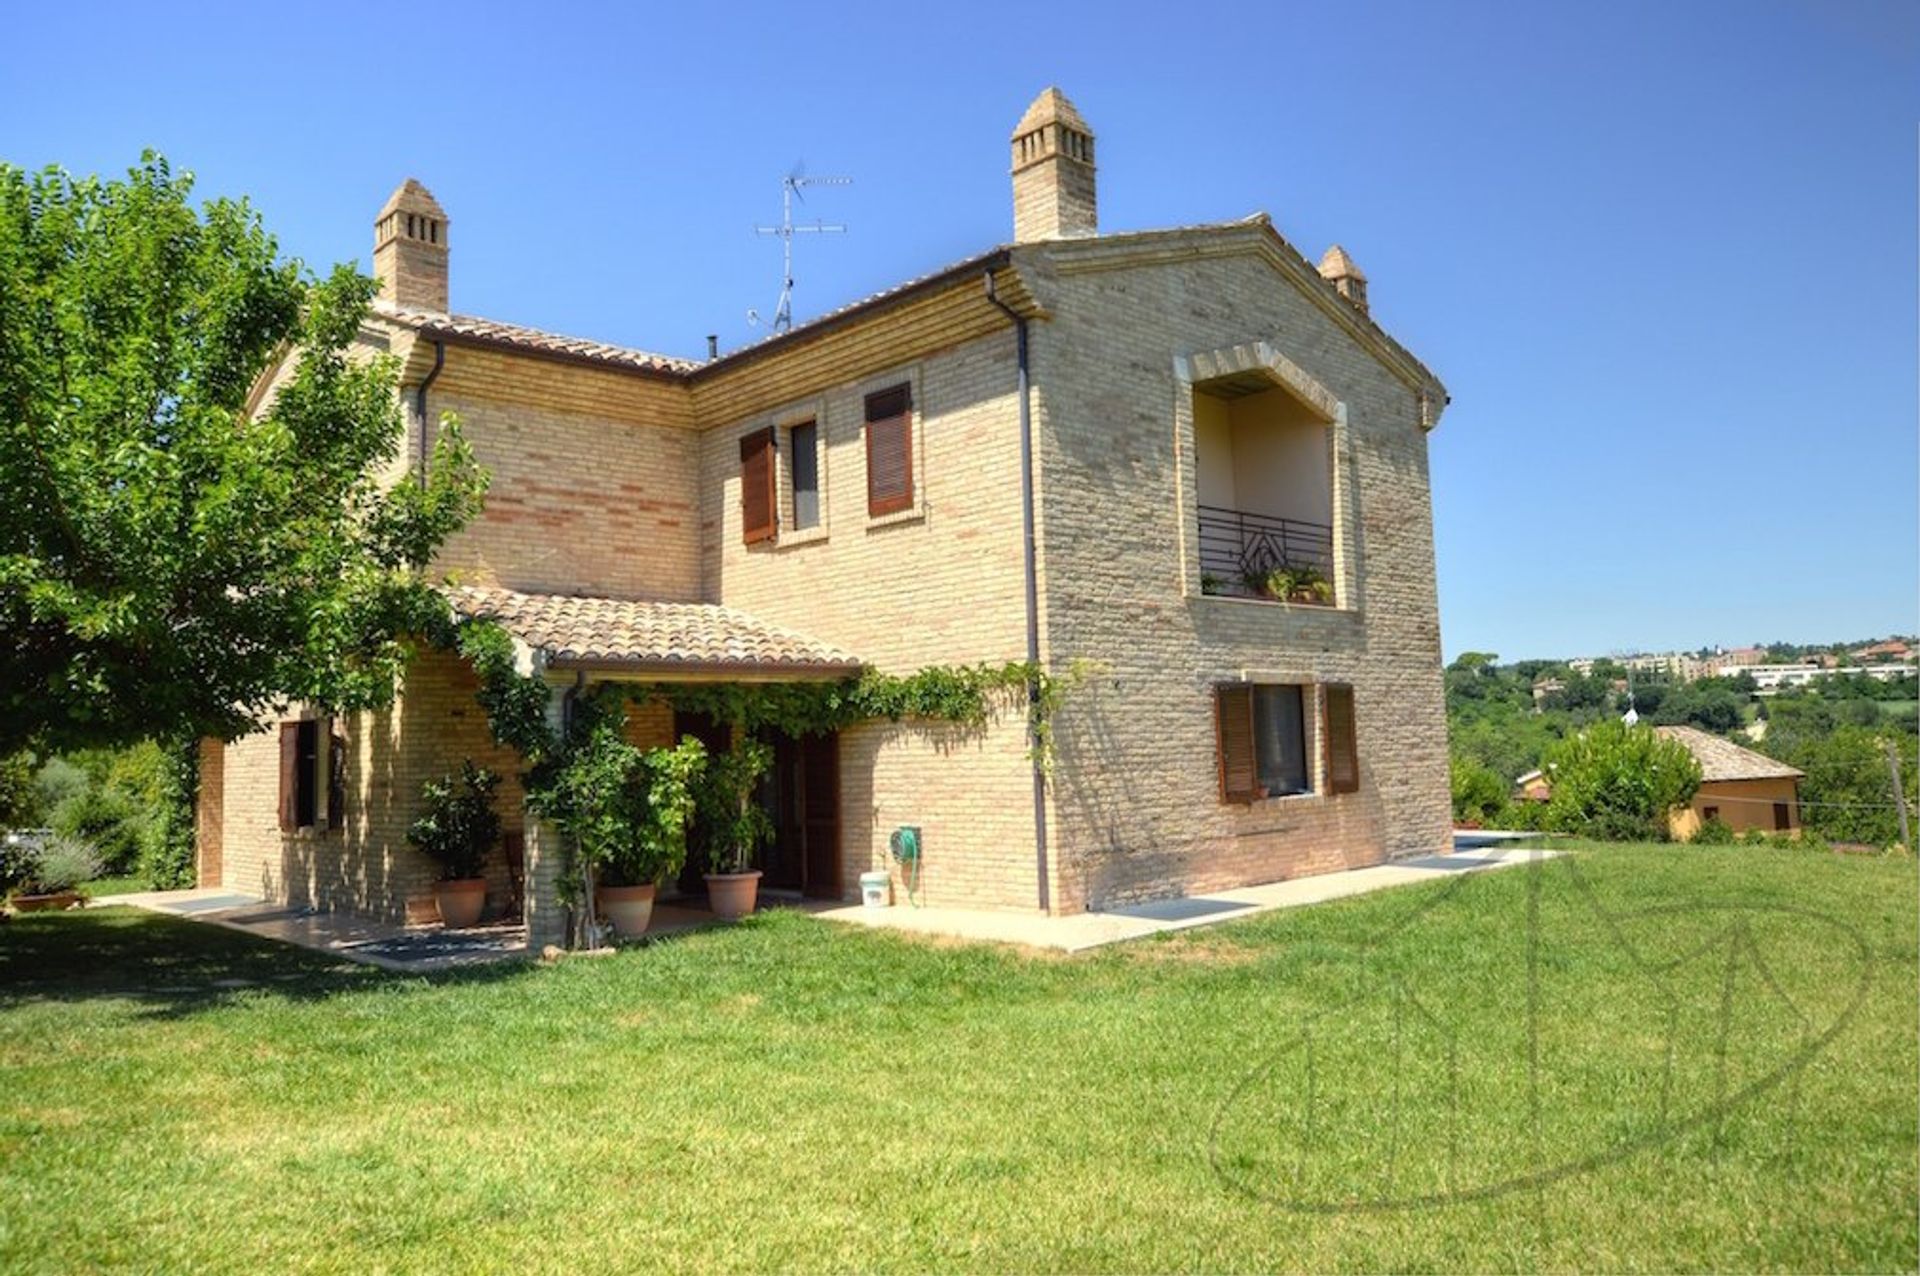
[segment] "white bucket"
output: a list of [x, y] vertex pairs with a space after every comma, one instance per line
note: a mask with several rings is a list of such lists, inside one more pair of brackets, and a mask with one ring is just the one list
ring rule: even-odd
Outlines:
[[891, 886], [889, 874], [884, 871], [871, 871], [860, 874], [860, 886], [863, 905], [872, 908], [883, 908], [891, 905]]

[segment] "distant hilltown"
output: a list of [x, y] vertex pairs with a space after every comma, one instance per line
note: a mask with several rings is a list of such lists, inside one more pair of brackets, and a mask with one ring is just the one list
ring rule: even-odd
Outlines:
[[1700, 650], [1573, 658], [1564, 662], [1569, 669], [1585, 677], [1617, 670], [1659, 676], [1676, 682], [1692, 682], [1703, 678], [1747, 675], [1761, 692], [1806, 684], [1820, 676], [1841, 672], [1888, 680], [1914, 675], [1920, 658], [1920, 637], [1895, 636], [1862, 642], [1825, 645], [1770, 644], [1733, 648], [1704, 648]]

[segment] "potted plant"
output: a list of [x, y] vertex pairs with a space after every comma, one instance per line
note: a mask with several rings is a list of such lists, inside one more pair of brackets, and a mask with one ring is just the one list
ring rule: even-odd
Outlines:
[[679, 874], [687, 858], [687, 830], [695, 809], [695, 785], [706, 765], [705, 748], [698, 740], [687, 736], [675, 747], [636, 751], [625, 760], [621, 781], [613, 794], [612, 817], [602, 828], [604, 836], [594, 842], [587, 860], [600, 871], [595, 899], [619, 936], [638, 937], [648, 929], [659, 884]]
[[90, 845], [77, 839], [56, 834], [40, 838], [10, 833], [0, 854], [0, 890], [11, 891], [11, 906], [17, 911], [65, 910], [84, 902], [85, 895], [76, 888], [99, 875], [103, 862]]
[[440, 864], [441, 878], [433, 884], [435, 902], [443, 925], [451, 929], [470, 927], [479, 921], [485, 902], [487, 883], [484, 875], [486, 859], [501, 840], [502, 825], [494, 806], [494, 793], [500, 777], [466, 759], [457, 782], [453, 777], [427, 781], [422, 790], [425, 812], [408, 828], [408, 843]]
[[1268, 571], [1260, 583], [1260, 591], [1269, 597], [1280, 601], [1324, 605], [1332, 601], [1332, 585], [1321, 570], [1312, 564], [1283, 564]]
[[712, 913], [724, 920], [736, 920], [755, 911], [760, 871], [751, 867], [758, 851], [772, 836], [774, 825], [764, 809], [754, 799], [754, 789], [772, 763], [772, 748], [737, 732], [734, 748], [711, 763], [701, 787], [702, 824], [709, 834], [708, 868], [704, 875]]

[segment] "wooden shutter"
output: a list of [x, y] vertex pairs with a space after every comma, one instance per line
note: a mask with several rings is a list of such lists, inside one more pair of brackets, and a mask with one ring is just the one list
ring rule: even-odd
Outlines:
[[297, 829], [297, 798], [299, 782], [299, 724], [296, 720], [280, 723], [279, 736], [279, 827], [284, 833]]
[[869, 516], [875, 517], [913, 508], [914, 490], [911, 399], [909, 387], [904, 385], [866, 396], [866, 446]]
[[745, 436], [740, 441], [742, 522], [744, 543], [749, 545], [774, 539], [777, 528], [776, 519], [775, 432], [772, 426]]
[[1253, 723], [1253, 688], [1247, 684], [1222, 684], [1215, 687], [1214, 697], [1217, 755], [1221, 800], [1226, 803], [1251, 804], [1257, 795], [1257, 772], [1255, 738]]
[[346, 754], [346, 736], [340, 719], [336, 718], [329, 723], [328, 750], [329, 775], [324, 822], [329, 829], [344, 828], [346, 809], [346, 787], [345, 776]]
[[1336, 794], [1356, 792], [1359, 787], [1359, 777], [1353, 691], [1349, 684], [1327, 684], [1324, 688], [1324, 736], [1326, 743], [1326, 765], [1329, 792]]

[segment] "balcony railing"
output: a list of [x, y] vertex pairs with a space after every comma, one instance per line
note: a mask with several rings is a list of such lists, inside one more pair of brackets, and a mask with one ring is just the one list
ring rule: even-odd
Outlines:
[[1329, 525], [1205, 505], [1199, 506], [1198, 541], [1203, 593], [1250, 598], [1273, 598], [1265, 583], [1277, 571], [1284, 570], [1330, 583], [1319, 590], [1325, 597], [1309, 596], [1310, 589], [1287, 601], [1330, 603], [1333, 568], [1332, 529]]

